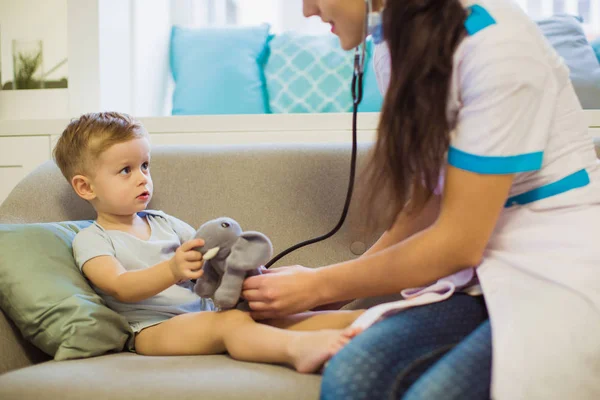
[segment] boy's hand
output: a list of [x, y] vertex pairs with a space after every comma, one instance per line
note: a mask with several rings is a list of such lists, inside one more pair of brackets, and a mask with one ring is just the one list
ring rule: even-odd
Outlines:
[[203, 263], [202, 255], [200, 252], [193, 249], [204, 245], [204, 240], [200, 239], [193, 239], [182, 244], [176, 251], [174, 256], [169, 261], [169, 265], [174, 277], [175, 282], [185, 281], [187, 280], [199, 278], [203, 273], [202, 267]]

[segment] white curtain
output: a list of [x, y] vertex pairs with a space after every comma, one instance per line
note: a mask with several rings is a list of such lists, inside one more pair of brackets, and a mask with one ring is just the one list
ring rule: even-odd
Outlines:
[[272, 32], [279, 33], [286, 31], [297, 31], [315, 34], [328, 32], [331, 27], [322, 23], [318, 17], [306, 19], [302, 14], [302, 0], [171, 0], [173, 23], [183, 25], [208, 26], [239, 25], [257, 25], [263, 23], [270, 23]]
[[[314, 17], [307, 19], [302, 15], [302, 0], [172, 0], [172, 9], [173, 23], [185, 25], [208, 26], [235, 25], [255, 25], [265, 22], [270, 24], [273, 32], [278, 33], [285, 31], [297, 31], [314, 34], [325, 33], [330, 29], [328, 25], [322, 23], [318, 17]], [[590, 37], [600, 36], [600, 0], [515, 0], [534, 20], [550, 16], [556, 13], [567, 13], [582, 16], [584, 28]]]

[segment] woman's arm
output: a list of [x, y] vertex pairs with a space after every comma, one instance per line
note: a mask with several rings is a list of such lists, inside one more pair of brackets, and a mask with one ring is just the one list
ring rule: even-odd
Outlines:
[[439, 216], [441, 200], [441, 196], [437, 195], [433, 195], [422, 210], [416, 213], [410, 214], [404, 211], [399, 214], [391, 228], [384, 232], [377, 242], [366, 251], [361, 257], [367, 257], [398, 243], [431, 226]]
[[317, 281], [324, 282], [319, 289], [319, 297], [328, 301], [340, 301], [348, 298], [363, 297], [396, 293], [406, 288], [423, 286], [468, 267], [474, 266], [480, 263], [486, 246], [508, 195], [514, 175], [482, 175], [458, 169], [450, 166], [447, 171], [445, 189], [439, 217], [433, 225], [401, 242], [369, 256], [319, 269], [316, 273]]
[[[369, 248], [365, 253], [360, 256], [361, 258], [368, 257], [378, 252], [398, 243], [427, 228], [433, 224], [438, 217], [440, 209], [441, 196], [437, 195], [433, 195], [424, 208], [415, 213], [411, 214], [404, 211], [399, 214], [391, 228], [384, 232], [374, 245]], [[339, 309], [354, 299], [347, 299], [342, 301], [327, 304], [315, 308], [314, 311], [331, 310]]]
[[448, 166], [446, 174], [445, 185], [439, 216], [434, 224], [402, 241], [357, 259], [316, 269], [302, 268], [288, 268], [282, 271], [249, 278], [244, 282], [244, 297], [249, 300], [255, 319], [273, 318], [307, 310], [318, 305], [353, 299], [397, 293], [407, 288], [427, 285], [441, 278], [480, 263], [486, 246], [508, 195], [514, 175], [482, 175]]

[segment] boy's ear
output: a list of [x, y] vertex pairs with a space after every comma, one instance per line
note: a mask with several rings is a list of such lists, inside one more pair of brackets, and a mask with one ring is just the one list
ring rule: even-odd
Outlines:
[[82, 175], [77, 175], [72, 178], [71, 183], [77, 195], [87, 201], [93, 200], [96, 196], [90, 181], [89, 178]]

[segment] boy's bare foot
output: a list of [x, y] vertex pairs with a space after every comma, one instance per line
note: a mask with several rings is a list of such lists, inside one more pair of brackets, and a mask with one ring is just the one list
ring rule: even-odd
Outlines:
[[355, 337], [363, 331], [363, 329], [358, 327], [354, 327], [350, 326], [342, 331], [340, 335], [338, 336], [337, 340], [333, 342], [330, 348], [330, 357], [336, 354]]
[[304, 373], [312, 373], [317, 372], [328, 359], [332, 356], [331, 349], [334, 344], [339, 341], [340, 335], [344, 333], [340, 330], [322, 330], [324, 331], [302, 332], [298, 332], [291, 341], [288, 348], [292, 366], [299, 372]]

